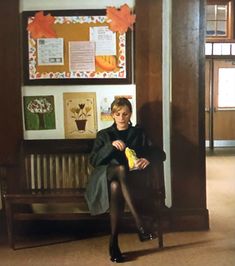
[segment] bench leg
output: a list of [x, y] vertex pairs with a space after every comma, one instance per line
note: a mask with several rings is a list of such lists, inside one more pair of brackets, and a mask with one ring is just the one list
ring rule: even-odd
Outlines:
[[157, 227], [158, 239], [158, 243], [159, 249], [163, 249], [163, 235], [162, 222], [161, 217], [161, 213], [159, 210], [157, 218]]
[[14, 240], [14, 232], [13, 221], [12, 204], [6, 199], [5, 198], [5, 203], [6, 219], [7, 230], [9, 246], [13, 249], [15, 249]]
[[162, 219], [158, 219], [158, 223], [159, 221], [158, 226], [158, 241], [159, 249], [163, 249], [163, 234], [161, 222], [160, 220]]

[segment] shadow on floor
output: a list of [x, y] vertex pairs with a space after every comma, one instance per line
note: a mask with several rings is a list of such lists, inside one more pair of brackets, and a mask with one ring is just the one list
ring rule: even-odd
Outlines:
[[165, 246], [164, 248], [160, 249], [156, 247], [156, 248], [147, 249], [141, 250], [132, 251], [123, 253], [126, 262], [131, 261], [137, 260], [140, 257], [152, 254], [158, 252], [164, 252], [166, 251], [179, 249], [186, 248], [190, 248], [193, 246], [195, 246], [211, 242], [213, 240], [206, 240], [204, 241], [200, 241], [188, 243], [180, 244], [179, 245]]

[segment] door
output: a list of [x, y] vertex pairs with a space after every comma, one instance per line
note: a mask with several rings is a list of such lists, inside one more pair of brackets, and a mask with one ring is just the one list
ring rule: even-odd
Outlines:
[[214, 59], [210, 59], [206, 61], [206, 97], [205, 95], [206, 103], [206, 145], [212, 147], [235, 146], [235, 61], [231, 60]]

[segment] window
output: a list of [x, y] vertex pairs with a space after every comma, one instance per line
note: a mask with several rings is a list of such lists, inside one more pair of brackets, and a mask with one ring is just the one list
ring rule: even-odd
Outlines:
[[235, 81], [235, 68], [219, 68], [218, 79], [218, 108], [234, 108], [235, 106], [235, 91], [234, 87]]
[[207, 39], [230, 39], [232, 38], [231, 33], [232, 35], [232, 18], [231, 14], [232, 6], [232, 1], [230, 0], [219, 0], [215, 1], [209, 0], [207, 1], [206, 10], [206, 35]]
[[218, 110], [228, 110], [235, 109], [235, 61], [233, 60], [219, 59], [212, 61], [214, 62], [213, 69], [213, 82], [214, 94], [213, 92], [214, 98], [214, 107]]

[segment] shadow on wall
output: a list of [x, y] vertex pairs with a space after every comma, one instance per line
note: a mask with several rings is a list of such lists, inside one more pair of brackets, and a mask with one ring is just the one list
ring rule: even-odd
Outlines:
[[[200, 135], [203, 129], [198, 127], [199, 122], [198, 112], [193, 115], [188, 111], [173, 105], [171, 111], [171, 162], [172, 184], [172, 197], [175, 207], [193, 207], [197, 208], [203, 206], [205, 194], [204, 187], [202, 180], [205, 175], [205, 155], [203, 152], [203, 142], [198, 141], [201, 137]], [[162, 147], [163, 142], [162, 115], [162, 102], [158, 101], [153, 101], [145, 104], [139, 109], [138, 116], [138, 122], [145, 130], [148, 137], [152, 140], [153, 144]]]
[[172, 183], [172, 196], [175, 207], [194, 208], [200, 208], [203, 206], [205, 198], [205, 190], [203, 180], [205, 176], [205, 158], [204, 147], [202, 146], [204, 142], [199, 142], [200, 137], [201, 139], [200, 132], [204, 128], [199, 128], [198, 112], [193, 114], [188, 111], [173, 105], [172, 108], [172, 117], [171, 121], [172, 125], [171, 136], [171, 161]]
[[162, 135], [163, 137], [162, 130], [162, 102], [158, 101], [152, 101], [154, 102], [149, 102], [143, 105], [139, 110], [137, 115], [138, 123], [139, 124], [143, 127], [146, 133], [153, 143], [155, 145], [157, 145], [161, 147], [163, 146], [163, 140]]

